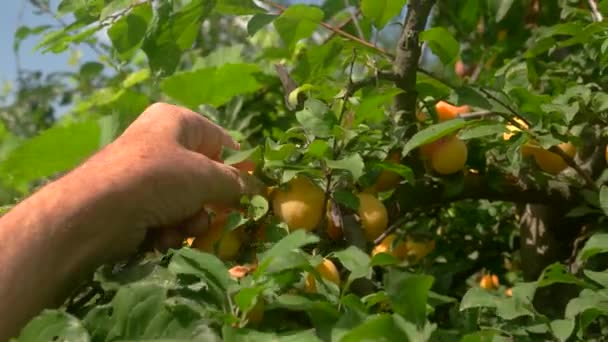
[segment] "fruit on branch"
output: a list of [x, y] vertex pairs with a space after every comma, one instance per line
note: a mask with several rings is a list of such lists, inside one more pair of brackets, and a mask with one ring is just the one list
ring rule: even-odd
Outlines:
[[415, 262], [418, 262], [435, 250], [436, 245], [435, 240], [423, 241], [419, 241], [415, 240], [410, 237], [408, 237], [405, 243], [405, 248], [408, 252], [406, 254], [407, 258]]
[[[339, 287], [341, 282], [339, 273], [337, 268], [331, 260], [324, 258], [322, 262], [315, 268], [322, 278], [334, 283]], [[305, 284], [305, 288], [308, 293], [316, 292], [316, 281], [315, 276], [311, 273], [309, 273], [306, 278]]]
[[359, 217], [365, 238], [369, 241], [373, 241], [384, 232], [388, 225], [388, 215], [387, 210], [383, 203], [373, 195], [368, 193], [361, 193], [357, 196], [359, 199], [359, 207], [357, 213]]
[[492, 289], [496, 289], [500, 286], [499, 281], [497, 276], [493, 274], [485, 274], [487, 275], [483, 275], [479, 283], [481, 288], [489, 290]]
[[512, 292], [512, 288], [507, 288], [505, 291], [505, 295], [508, 297], [512, 297], [513, 293]]
[[438, 141], [438, 144], [432, 148], [430, 159], [431, 168], [440, 175], [447, 175], [455, 173], [463, 169], [467, 161], [468, 151], [466, 144], [456, 136], [454, 135], [442, 140]]
[[378, 244], [374, 248], [371, 253], [372, 257], [380, 253], [387, 253], [400, 260], [404, 260], [406, 258], [408, 251], [405, 241], [399, 241], [395, 243], [397, 236], [396, 234], [389, 234]]
[[605, 159], [608, 164], [608, 144], [605, 149]]
[[[539, 167], [539, 168], [548, 173], [553, 174], [558, 174], [569, 166], [567, 164], [561, 156], [548, 150], [542, 149], [536, 149], [533, 153], [536, 163]], [[574, 145], [568, 142], [569, 143], [562, 143], [556, 146], [566, 153], [569, 157], [573, 158], [576, 153], [576, 149]]]
[[228, 211], [222, 211], [214, 218], [208, 230], [202, 235], [193, 240], [191, 247], [208, 253], [215, 254], [224, 261], [233, 260], [238, 256], [240, 248], [242, 244], [241, 235], [242, 231], [238, 228], [226, 232], [224, 228], [227, 221], [228, 215]]
[[426, 160], [430, 160], [432, 156], [440, 145], [448, 138], [444, 137], [443, 137], [439, 139], [430, 143], [423, 145], [420, 148], [420, 155], [421, 159]]
[[[521, 130], [520, 128], [510, 123], [506, 124], [506, 129], [510, 132], [507, 132], [503, 133], [503, 140], [507, 141], [518, 132], [522, 131]], [[526, 129], [529, 128], [527, 124], [522, 120], [518, 118], [514, 118], [514, 120], [522, 126], [526, 128]]]
[[454, 66], [454, 70], [456, 74], [459, 78], [463, 78], [472, 74], [474, 68], [465, 64], [461, 59], [457, 60]]
[[[389, 170], [383, 169], [378, 176], [374, 184], [364, 192], [369, 192], [371, 193], [387, 191], [393, 189], [400, 183], [401, 179], [400, 175], [395, 172]], [[401, 155], [400, 155], [399, 151], [392, 151], [389, 155], [385, 161], [389, 163], [399, 164]]]
[[458, 114], [467, 113], [471, 111], [471, 107], [467, 105], [459, 106], [455, 106], [444, 101], [439, 101], [435, 106], [438, 118], [440, 122], [449, 120], [457, 118]]
[[298, 176], [287, 183], [287, 189], [278, 188], [273, 191], [273, 211], [279, 218], [287, 224], [290, 230], [303, 229], [311, 231], [317, 226], [321, 219], [323, 214], [323, 204], [325, 195], [323, 190], [306, 177], [302, 176]]

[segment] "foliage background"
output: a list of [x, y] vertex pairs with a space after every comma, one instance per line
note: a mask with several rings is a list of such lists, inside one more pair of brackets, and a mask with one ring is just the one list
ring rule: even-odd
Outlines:
[[[435, 340], [600, 340], [606, 333], [608, 272], [603, 254], [608, 250], [605, 222], [608, 194], [605, 186], [607, 101], [606, 70], [607, 27], [600, 16], [608, 14], [608, 2], [562, 0], [542, 2], [531, 0], [410, 1], [406, 17], [406, 0], [329, 0], [305, 4], [235, 0], [134, 1], [64, 0], [57, 5], [41, 0], [29, 0], [39, 15], [53, 17], [53, 24], [15, 30], [14, 50], [28, 37], [37, 37], [39, 51], [52, 54], [84, 48], [94, 51], [93, 57], [75, 61], [76, 69], [48, 73], [19, 69], [18, 79], [0, 111], [0, 201], [7, 207], [108, 144], [153, 101], [169, 101], [193, 108], [229, 129], [245, 148], [225, 161], [256, 160], [256, 174], [270, 184], [279, 184], [305, 172], [328, 191], [347, 237], [337, 242], [300, 231], [287, 235], [282, 224], [273, 220], [264, 199], [251, 200], [247, 214], [237, 214], [239, 223], [253, 229], [264, 223], [271, 227], [269, 241], [248, 246], [238, 263], [246, 263], [257, 254], [259, 269], [238, 281], [228, 277], [228, 266], [213, 256], [186, 248], [100, 269], [62, 309], [44, 312], [27, 326], [18, 340], [45, 341], [58, 335], [66, 340], [220, 339], [227, 340]], [[380, 194], [388, 208], [392, 230], [438, 243], [434, 253], [418, 263], [401, 263], [385, 255], [369, 258], [369, 245], [356, 238], [358, 225], [351, 212], [358, 205], [352, 194], [372, 183], [383, 168], [398, 172], [404, 181], [395, 190]], [[455, 132], [470, 146], [466, 171], [440, 178], [425, 169], [415, 153], [420, 145]], [[546, 149], [566, 140], [575, 143], [579, 152], [564, 172], [554, 176], [540, 171], [532, 161], [522, 158], [518, 148], [533, 139]], [[304, 277], [322, 258], [327, 255], [337, 261], [345, 281], [341, 289], [327, 282], [317, 294], [298, 292]], [[440, 99], [473, 106], [482, 115], [435, 124], [434, 104]], [[531, 126], [508, 141], [501, 139], [507, 123], [516, 118], [526, 120]], [[259, 300], [266, 303], [264, 320], [257, 326], [248, 323], [247, 314]], [[479, 276], [486, 273], [498, 274], [501, 285], [492, 291], [478, 287]], [[421, 61], [404, 53], [421, 50], [411, 39], [420, 33], [423, 41]], [[402, 152], [400, 165], [381, 162], [394, 149]], [[423, 109], [430, 114], [426, 122], [416, 121], [415, 114]], [[297, 86], [301, 95], [288, 104], [289, 94]], [[466, 75], [455, 72], [457, 63], [463, 63]], [[94, 34], [106, 29], [109, 41]], [[276, 64], [284, 65], [286, 74], [276, 70]], [[284, 82], [287, 73], [296, 85]]]

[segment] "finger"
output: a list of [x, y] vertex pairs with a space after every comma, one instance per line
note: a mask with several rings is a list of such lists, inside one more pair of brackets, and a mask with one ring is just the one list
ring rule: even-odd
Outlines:
[[188, 237], [196, 237], [200, 236], [206, 232], [209, 228], [211, 221], [210, 215], [205, 208], [201, 210], [192, 217], [184, 222], [180, 228], [183, 234], [184, 234]]
[[219, 158], [223, 147], [234, 149], [239, 149], [239, 145], [229, 134], [226, 130], [203, 116], [186, 108], [165, 103], [155, 103], [147, 108], [144, 112], [127, 130], [128, 133], [151, 134], [155, 136], [168, 136], [189, 150], [200, 153], [210, 158], [215, 159]]
[[166, 251], [170, 248], [178, 248], [182, 246], [184, 241], [187, 236], [183, 232], [178, 229], [168, 228], [161, 228], [158, 233], [158, 237], [155, 244], [155, 248], [162, 252]]
[[234, 208], [238, 206], [240, 198], [244, 195], [248, 195], [261, 194], [264, 188], [263, 183], [253, 176], [234, 167], [217, 162], [196, 154], [192, 153], [192, 163], [196, 189], [196, 193], [200, 195], [200, 203], [207, 204], [221, 205]]

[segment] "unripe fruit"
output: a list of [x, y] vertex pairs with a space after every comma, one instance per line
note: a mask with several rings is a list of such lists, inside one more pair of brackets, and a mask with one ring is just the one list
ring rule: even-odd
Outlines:
[[375, 246], [371, 253], [372, 257], [380, 253], [387, 253], [400, 260], [404, 260], [408, 252], [406, 242], [400, 241], [396, 244], [394, 244], [395, 239], [397, 238], [397, 234], [390, 234], [383, 239], [379, 244]]
[[[331, 260], [324, 258], [322, 262], [315, 268], [320, 273], [321, 277], [335, 284], [339, 287], [341, 282], [339, 273], [335, 265]], [[306, 291], [310, 293], [316, 292], [316, 280], [314, 274], [308, 274], [306, 278], [305, 285]]]
[[455, 136], [451, 136], [437, 146], [433, 152], [430, 160], [432, 169], [440, 175], [449, 175], [462, 170], [466, 164], [468, 151], [465, 143]]
[[287, 224], [290, 230], [303, 229], [311, 231], [317, 226], [321, 219], [323, 214], [323, 203], [325, 195], [321, 188], [320, 188], [307, 178], [302, 176], [299, 176], [288, 182], [288, 188], [284, 189], [278, 188], [274, 190], [273, 209], [275, 214], [283, 221]]
[[444, 101], [439, 101], [435, 106], [438, 118], [440, 122], [449, 120], [454, 119], [459, 115], [457, 114], [467, 113], [471, 111], [470, 106], [466, 105], [460, 106], [455, 106]]
[[[568, 167], [567, 163], [557, 154], [543, 149], [534, 152], [534, 157], [537, 164], [542, 170], [548, 173], [553, 174], [557, 174], [559, 173]], [[562, 143], [557, 146], [571, 158], [575, 156], [576, 152], [576, 148], [570, 143]]]
[[383, 203], [374, 196], [374, 195], [366, 193], [361, 193], [358, 195], [359, 203], [358, 215], [360, 219], [365, 238], [369, 241], [373, 241], [384, 232], [388, 225], [388, 215], [387, 210]]
[[228, 232], [223, 231], [227, 219], [227, 215], [221, 214], [214, 220], [208, 230], [201, 236], [196, 238], [192, 243], [191, 247], [208, 253], [215, 254], [221, 259], [225, 261], [235, 259], [238, 255], [242, 243], [239, 229], [232, 230]]

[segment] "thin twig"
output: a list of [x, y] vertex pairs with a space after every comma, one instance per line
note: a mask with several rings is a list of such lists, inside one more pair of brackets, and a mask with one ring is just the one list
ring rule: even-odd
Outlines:
[[[387, 51], [383, 49], [364, 39], [362, 39], [329, 24], [324, 22], [320, 22], [321, 26], [335, 33], [336, 34], [353, 41], [359, 43], [359, 44], [374, 50], [388, 57], [392, 58], [395, 56]], [[261, 1], [278, 10], [282, 13], [287, 9], [287, 7], [273, 2], [269, 0], [261, 0]]]
[[[47, 14], [54, 18], [64, 29], [68, 27], [68, 24], [56, 16], [47, 5], [42, 2], [36, 2], [36, 5], [42, 12]], [[106, 56], [104, 52], [98, 48], [96, 44], [90, 42], [85, 40], [85, 44], [90, 48], [100, 57]], [[109, 66], [113, 68], [116, 72], [120, 73], [121, 72], [120, 68], [113, 63], [108, 59], [107, 62]]]
[[[353, 93], [348, 91], [352, 86], [353, 82], [352, 77], [357, 54], [355, 49], [353, 49], [352, 62], [351, 60], [347, 87], [342, 98], [343, 101], [338, 120], [339, 125], [341, 125], [345, 114], [348, 100]], [[326, 185], [323, 203], [322, 208], [322, 213], [327, 213], [327, 205], [330, 198], [333, 173], [324, 165], [325, 172], [326, 176]], [[334, 138], [332, 149], [332, 158], [336, 160], [339, 156], [339, 148], [338, 139]], [[327, 217], [320, 223], [318, 228], [318, 232], [320, 236], [325, 236], [325, 229], [324, 229], [327, 224]]]
[[[350, 16], [359, 36], [361, 39], [365, 39], [365, 37], [359, 23], [357, 18], [359, 10], [358, 8], [356, 14], [352, 12], [350, 11], [349, 10]], [[345, 8], [349, 8], [349, 4], [348, 0], [344, 0]]]
[[409, 212], [402, 216], [398, 219], [390, 226], [379, 236], [374, 240], [374, 245], [378, 244], [384, 240], [387, 236], [393, 233], [400, 227], [410, 219], [411, 219], [410, 214]]
[[592, 15], [594, 21], [598, 22], [602, 22], [603, 20], [603, 16], [599, 10], [598, 9], [597, 4], [595, 0], [588, 0], [588, 4], [590, 8]]

